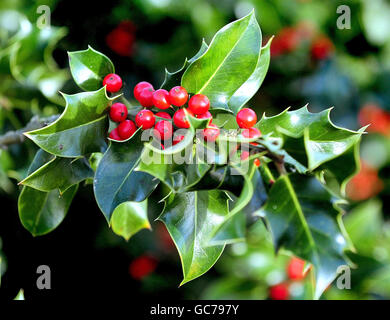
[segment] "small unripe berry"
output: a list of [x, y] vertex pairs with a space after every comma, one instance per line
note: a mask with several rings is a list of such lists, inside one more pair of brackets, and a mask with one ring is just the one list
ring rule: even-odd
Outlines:
[[180, 86], [176, 86], [169, 91], [169, 102], [175, 106], [180, 107], [184, 105], [187, 102], [188, 98], [188, 94], [185, 88], [184, 88]]
[[167, 112], [157, 112], [155, 115], [155, 116], [169, 120], [173, 119], [172, 118]]
[[143, 107], [152, 107], [153, 105], [153, 97], [154, 89], [150, 87], [142, 90], [139, 95], [139, 99], [138, 100]]
[[117, 122], [122, 122], [125, 120], [126, 120], [128, 113], [127, 107], [122, 103], [114, 103], [111, 107], [109, 113], [109, 115], [112, 121]]
[[129, 138], [134, 134], [137, 129], [133, 121], [129, 120], [124, 120], [126, 121], [121, 122], [118, 127], [118, 133], [121, 139], [124, 140], [128, 139]]
[[152, 98], [153, 104], [156, 108], [161, 109], [168, 109], [171, 105], [169, 99], [169, 92], [164, 89], [157, 89], [153, 94]]
[[171, 138], [173, 134], [173, 128], [171, 122], [164, 120], [160, 120], [162, 121], [157, 122], [154, 129], [154, 134], [158, 139], [162, 140], [166, 140], [171, 139]]
[[109, 138], [115, 140], [119, 141], [122, 140], [120, 136], [119, 137], [118, 128], [116, 128], [112, 130], [109, 134]]
[[141, 82], [140, 82], [135, 86], [133, 91], [135, 99], [139, 101], [139, 99], [141, 92], [145, 89], [149, 88], [153, 90], [154, 92], [154, 88], [149, 82], [143, 81]]
[[203, 136], [205, 140], [205, 141], [212, 142], [216, 141], [216, 140], [220, 134], [220, 130], [217, 126], [213, 124], [209, 124], [209, 126], [203, 130]]
[[244, 108], [237, 113], [236, 120], [240, 128], [250, 128], [254, 126], [256, 124], [257, 120], [257, 116], [255, 112], [252, 109], [248, 108]]
[[[183, 108], [176, 111], [173, 117], [174, 124], [179, 128], [184, 128], [188, 129], [190, 126], [190, 124], [185, 113], [184, 109]], [[192, 114], [188, 109], [186, 109], [187, 113]]]
[[250, 127], [252, 128], [244, 129], [242, 132], [242, 136], [248, 139], [252, 139], [257, 138], [261, 136], [261, 134], [260, 130], [254, 127]]
[[155, 117], [152, 111], [144, 109], [138, 112], [135, 118], [136, 124], [139, 128], [140, 127], [142, 126], [142, 130], [144, 130], [149, 129], [153, 127], [155, 123]]
[[206, 95], [201, 94], [197, 94], [193, 96], [192, 96], [189, 101], [188, 104], [188, 109], [194, 114], [201, 114], [205, 113], [209, 110], [210, 104], [209, 100]]
[[122, 80], [119, 75], [115, 74], [109, 74], [104, 78], [103, 82], [103, 86], [106, 86], [107, 91], [113, 93], [118, 92], [122, 87]]

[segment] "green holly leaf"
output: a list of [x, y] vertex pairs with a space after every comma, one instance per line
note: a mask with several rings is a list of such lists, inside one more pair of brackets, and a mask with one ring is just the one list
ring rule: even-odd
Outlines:
[[159, 181], [149, 174], [141, 171], [134, 170], [140, 162], [142, 153], [144, 148], [144, 142], [140, 139], [143, 131], [139, 129], [132, 137], [125, 141], [117, 142], [111, 141], [109, 146], [103, 157], [100, 161], [96, 171], [94, 182], [94, 192], [97, 203], [109, 223], [111, 216], [114, 211], [121, 203], [130, 201], [135, 202], [140, 202], [146, 199], [158, 185]]
[[317, 179], [302, 175], [292, 174], [280, 176], [270, 189], [269, 198], [261, 213], [265, 217], [273, 239], [274, 245], [277, 250], [283, 248], [291, 251], [296, 255], [308, 261], [313, 264], [316, 280], [315, 298], [318, 299], [330, 283], [336, 278], [338, 266], [348, 264], [343, 251], [350, 248], [347, 239], [343, 233], [344, 228], [341, 219], [341, 214], [336, 205], [337, 201]]
[[[77, 183], [69, 188], [62, 194], [57, 190], [53, 190], [49, 192], [45, 192], [25, 186], [23, 188], [18, 200], [18, 207], [19, 215], [22, 225], [34, 236], [44, 235], [52, 231], [62, 222], [65, 217], [78, 188]], [[39, 168], [52, 159], [53, 156], [39, 149], [29, 169], [29, 174], [33, 173]]]
[[212, 109], [223, 109], [230, 110], [228, 103], [235, 93], [251, 76], [256, 68], [261, 48], [262, 37], [259, 25], [256, 20], [253, 10], [249, 15], [227, 25], [217, 32], [210, 44], [208, 50], [204, 54], [188, 67], [182, 78], [182, 86], [186, 88], [189, 93], [201, 93], [207, 95], [210, 100]]
[[204, 191], [184, 193], [180, 193], [170, 196], [166, 201], [166, 205], [163, 212], [158, 219], [164, 223], [178, 250], [182, 264], [183, 272], [183, 278], [182, 285], [200, 276], [209, 270], [216, 262], [224, 250], [224, 245], [210, 246], [208, 245], [214, 230], [220, 225], [221, 221], [228, 213], [228, 198], [224, 192], [214, 190], [212, 191]]
[[[335, 126], [330, 119], [330, 109], [317, 113], [312, 113], [308, 111], [307, 106], [302, 108], [294, 111], [285, 110], [278, 115], [271, 117], [263, 116], [261, 120], [255, 125], [264, 134], [270, 134], [279, 137], [283, 140], [283, 149], [298, 163], [295, 163], [300, 172], [304, 172], [305, 167], [309, 171], [330, 171], [344, 187], [349, 177], [355, 173], [358, 167], [358, 160], [356, 156], [359, 142], [365, 128], [363, 128], [358, 131], [353, 131]], [[339, 161], [342, 156], [343, 161]]]
[[28, 187], [24, 187], [19, 197], [18, 203], [19, 217], [24, 227], [34, 236], [44, 235], [54, 230], [62, 222], [66, 215], [73, 199], [76, 193], [77, 193], [78, 185], [74, 185], [61, 194], [58, 189], [48, 192], [44, 192]]
[[202, 44], [200, 49], [195, 56], [188, 60], [187, 57], [182, 67], [178, 70], [175, 72], [169, 72], [166, 68], [165, 71], [165, 78], [163, 83], [160, 88], [165, 89], [169, 91], [169, 90], [174, 87], [180, 85], [182, 76], [189, 66], [208, 50], [208, 46], [206, 43], [203, 38]]
[[[245, 232], [242, 224], [237, 216], [242, 215], [246, 215], [250, 216], [260, 209], [267, 197], [265, 189], [263, 184], [261, 175], [253, 161], [254, 157], [249, 157], [248, 159], [239, 163], [227, 167], [227, 170], [224, 183], [217, 188], [227, 191], [231, 193], [230, 197], [232, 201], [229, 206], [229, 214], [225, 216], [219, 227], [214, 230], [214, 233], [210, 244], [220, 243], [223, 240], [228, 243], [237, 242], [237, 239], [242, 239]], [[225, 182], [233, 179], [237, 179], [238, 176], [242, 179], [242, 183], [238, 185], [235, 183], [237, 189], [235, 190], [230, 187], [231, 184]], [[259, 155], [254, 156], [259, 158]], [[240, 228], [236, 226], [242, 226]]]
[[113, 64], [109, 58], [103, 54], [93, 49], [92, 47], [88, 46], [88, 49], [79, 51], [68, 52], [70, 69], [74, 80], [79, 87], [86, 91], [94, 91], [100, 89], [103, 85], [103, 80], [106, 75], [111, 73], [115, 73], [115, 69]]
[[272, 41], [272, 37], [265, 46], [261, 48], [258, 57], [257, 65], [254, 71], [250, 77], [241, 86], [233, 95], [230, 99], [228, 103], [230, 109], [235, 113], [237, 113], [256, 93], [259, 89], [264, 80], [269, 68], [270, 61], [271, 55], [270, 50]]
[[103, 152], [106, 147], [108, 124], [108, 119], [106, 111], [114, 99], [107, 96], [105, 88], [102, 88], [97, 91], [91, 92], [85, 92], [72, 95], [63, 94], [66, 104], [65, 110], [59, 118], [49, 126], [33, 131], [24, 134], [36, 143], [39, 147], [52, 154], [62, 157], [80, 157], [95, 152]]
[[55, 189], [59, 190], [60, 194], [62, 194], [72, 186], [78, 183], [94, 176], [94, 173], [85, 158], [78, 158], [74, 159], [70, 158], [62, 158], [51, 155], [51, 159], [37, 170], [32, 173], [26, 178], [19, 183], [44, 192], [49, 192]]
[[128, 201], [120, 204], [114, 211], [111, 218], [111, 225], [114, 232], [127, 240], [139, 231], [143, 229], [151, 229], [151, 227], [147, 215], [147, 199], [142, 202], [132, 202]]
[[155, 147], [154, 140], [150, 143], [145, 144], [145, 148], [141, 156], [141, 160], [138, 165], [136, 170], [146, 172], [154, 176], [164, 183], [175, 192], [184, 192], [188, 190], [200, 180], [212, 166], [204, 161], [198, 161], [197, 153], [193, 154], [193, 150], [198, 146], [194, 142], [196, 130], [204, 128], [208, 125], [209, 119], [199, 119], [189, 116], [190, 128], [182, 131], [184, 138], [181, 142], [173, 146], [167, 147], [164, 151]]

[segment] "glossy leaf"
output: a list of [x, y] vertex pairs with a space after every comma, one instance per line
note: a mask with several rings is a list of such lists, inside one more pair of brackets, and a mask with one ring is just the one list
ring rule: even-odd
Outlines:
[[[21, 222], [26, 229], [34, 236], [43, 235], [53, 230], [62, 222], [77, 191], [79, 185], [75, 184], [62, 194], [57, 189], [49, 192], [44, 192], [25, 186], [23, 188], [18, 200], [18, 209]], [[39, 149], [29, 169], [29, 174], [36, 171], [38, 169], [53, 158], [53, 156]]]
[[26, 178], [19, 183], [44, 192], [49, 192], [55, 189], [59, 190], [60, 194], [64, 193], [70, 187], [86, 179], [93, 177], [94, 173], [85, 158], [79, 158], [75, 159], [69, 158], [62, 158], [51, 155], [51, 159], [41, 167], [32, 173]]
[[230, 99], [228, 103], [230, 109], [235, 113], [237, 113], [256, 93], [259, 89], [264, 80], [268, 70], [271, 58], [270, 47], [271, 49], [272, 37], [265, 46], [261, 50], [258, 56], [257, 66], [252, 74], [245, 83], [242, 84], [240, 88], [236, 91]]
[[69, 63], [72, 75], [74, 80], [79, 87], [86, 91], [94, 91], [100, 89], [103, 85], [103, 80], [105, 76], [111, 73], [115, 73], [115, 69], [113, 64], [109, 58], [103, 54], [93, 49], [92, 47], [88, 46], [88, 49], [79, 51], [70, 52], [68, 53], [69, 59]]
[[[242, 238], [243, 230], [237, 229], [237, 215], [242, 215], [246, 214], [250, 216], [260, 209], [267, 197], [260, 173], [257, 169], [253, 162], [253, 158], [249, 158], [247, 160], [228, 168], [230, 169], [226, 172], [225, 182], [239, 175], [242, 178], [243, 182], [239, 187], [239, 194], [235, 195], [233, 193], [233, 200], [229, 206], [229, 214], [225, 216], [219, 227], [215, 229], [212, 239], [211, 244], [220, 242], [222, 239], [231, 242], [236, 242], [236, 238]], [[231, 188], [225, 183], [219, 186], [220, 190], [231, 191]]]
[[223, 252], [224, 245], [210, 246], [208, 245], [214, 230], [219, 226], [221, 221], [228, 213], [228, 199], [224, 193], [220, 191], [198, 191], [200, 192], [179, 193], [169, 197], [163, 212], [158, 219], [165, 224], [178, 250], [182, 264], [184, 277], [181, 285], [190, 281], [200, 276], [209, 270], [215, 263]]
[[92, 92], [87, 92], [70, 95], [63, 94], [66, 101], [66, 108], [60, 117], [50, 125], [41, 129], [25, 133], [25, 135], [36, 143], [39, 147], [52, 154], [62, 157], [80, 157], [95, 152], [101, 152], [105, 150], [108, 127], [108, 118], [105, 112], [115, 98], [108, 98], [104, 87], [99, 90]]
[[154, 141], [146, 144], [139, 163], [136, 170], [146, 172], [157, 178], [164, 183], [175, 192], [184, 192], [188, 190], [202, 178], [212, 165], [198, 159], [197, 155], [193, 155], [194, 143], [195, 134], [197, 129], [205, 128], [210, 120], [198, 119], [193, 117], [189, 117], [191, 126], [189, 130], [183, 130], [184, 139], [179, 143], [161, 150], [154, 146]]
[[114, 232], [127, 240], [139, 231], [143, 229], [151, 229], [149, 221], [147, 215], [147, 200], [141, 202], [132, 202], [128, 201], [120, 204], [114, 211], [111, 218], [111, 225]]
[[291, 251], [296, 255], [312, 263], [315, 268], [316, 283], [315, 296], [317, 300], [323, 292], [336, 276], [338, 266], [347, 264], [344, 251], [349, 248], [348, 243], [343, 233], [343, 228], [339, 211], [335, 205], [336, 199], [314, 178], [296, 174], [280, 176], [271, 188], [269, 194], [269, 198], [261, 213], [266, 217], [267, 224], [270, 229], [276, 249], [284, 248]]
[[28, 187], [24, 187], [19, 197], [18, 203], [19, 217], [24, 227], [34, 236], [44, 235], [52, 231], [62, 222], [66, 215], [72, 201], [78, 189], [78, 185], [74, 185], [62, 194], [57, 190], [55, 190], [48, 192], [44, 192]]
[[260, 28], [256, 20], [253, 10], [251, 13], [243, 18], [233, 22], [227, 25], [217, 32], [211, 42], [207, 51], [198, 59], [192, 64], [188, 68], [185, 72], [182, 79], [182, 86], [186, 88], [189, 93], [201, 93], [207, 95], [210, 100], [211, 107], [215, 109], [225, 109], [229, 110], [228, 102], [235, 93], [250, 77], [256, 68], [261, 47], [262, 38]]
[[[358, 164], [358, 160], [355, 155], [358, 149], [358, 144], [365, 128], [355, 132], [335, 126], [330, 119], [330, 109], [317, 113], [312, 113], [308, 111], [307, 106], [294, 111], [286, 110], [278, 115], [271, 117], [263, 116], [261, 120], [255, 125], [264, 134], [271, 134], [283, 139], [283, 149], [296, 161], [302, 166], [299, 170], [301, 173], [305, 167], [310, 171], [317, 170], [330, 170], [336, 175], [339, 182], [344, 185], [348, 178], [356, 171]], [[342, 164], [338, 160], [336, 165], [331, 163], [332, 160], [343, 157]], [[340, 168], [339, 165], [343, 165], [343, 169]]]
[[109, 223], [113, 211], [122, 203], [130, 201], [136, 202], [140, 202], [146, 199], [159, 183], [159, 181], [147, 173], [134, 170], [140, 162], [140, 158], [144, 147], [141, 137], [143, 131], [139, 130], [127, 141], [119, 142], [112, 141], [100, 162], [96, 171], [94, 182], [94, 192], [97, 203]]

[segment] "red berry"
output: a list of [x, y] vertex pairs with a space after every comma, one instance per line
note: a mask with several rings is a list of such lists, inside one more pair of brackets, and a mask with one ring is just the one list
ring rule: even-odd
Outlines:
[[163, 89], [159, 89], [154, 92], [152, 97], [153, 105], [159, 109], [168, 109], [171, 105], [169, 99], [169, 94], [167, 90]]
[[155, 116], [169, 120], [173, 119], [172, 118], [167, 112], [157, 112], [155, 115]]
[[203, 136], [205, 140], [209, 142], [213, 142], [216, 141], [216, 140], [220, 134], [220, 129], [214, 124], [209, 124], [209, 126], [203, 130]]
[[150, 87], [142, 90], [139, 95], [139, 99], [138, 100], [143, 107], [152, 107], [153, 105], [153, 97], [154, 89], [151, 87]]
[[254, 165], [257, 167], [259, 167], [261, 164], [260, 160], [257, 158], [254, 160]]
[[125, 120], [126, 120], [128, 113], [127, 107], [124, 104], [120, 103], [114, 103], [111, 107], [109, 113], [109, 115], [112, 121], [117, 122], [121, 122]]
[[122, 79], [116, 74], [109, 74], [104, 78], [103, 82], [103, 86], [106, 86], [107, 91], [113, 93], [118, 92], [122, 87]]
[[255, 112], [252, 109], [248, 108], [244, 108], [237, 113], [236, 120], [240, 128], [250, 128], [254, 126], [256, 124], [257, 120], [257, 116]]
[[[183, 108], [178, 110], [174, 113], [173, 120], [175, 125], [179, 128], [189, 128], [190, 126], [190, 124], [186, 116], [184, 109]], [[187, 113], [191, 114], [192, 116], [192, 112], [190, 110], [186, 109]]]
[[135, 99], [139, 101], [139, 99], [141, 92], [145, 89], [150, 88], [154, 91], [153, 85], [148, 82], [144, 81], [143, 81], [141, 82], [140, 82], [135, 86], [133, 91]]
[[173, 134], [173, 128], [171, 122], [164, 120], [160, 120], [162, 121], [157, 122], [155, 126], [154, 135], [158, 138], [162, 140], [167, 140], [171, 138]]
[[109, 135], [109, 138], [114, 140], [118, 140], [118, 141], [122, 140], [120, 136], [119, 137], [118, 128], [116, 128], [112, 130]]
[[173, 145], [175, 145], [182, 141], [183, 140], [185, 136], [183, 135], [176, 135], [175, 137], [174, 135], [173, 141]]
[[242, 132], [242, 136], [249, 139], [253, 139], [261, 136], [261, 134], [260, 130], [254, 127], [250, 127], [252, 128], [244, 129]]
[[327, 58], [332, 54], [334, 50], [334, 46], [331, 40], [325, 36], [321, 36], [315, 40], [312, 45], [311, 50], [312, 57], [317, 60], [322, 60]]
[[143, 126], [142, 127], [143, 130], [149, 129], [153, 127], [155, 123], [155, 117], [152, 111], [144, 109], [138, 112], [135, 118], [136, 125], [139, 127]]
[[137, 129], [133, 121], [129, 120], [124, 120], [126, 121], [121, 122], [117, 128], [118, 129], [118, 133], [121, 139], [125, 140], [129, 138], [134, 134]]
[[129, 267], [129, 272], [131, 276], [135, 279], [140, 280], [152, 273], [156, 268], [158, 263], [156, 259], [153, 257], [148, 256], [144, 255], [139, 257], [132, 261]]
[[300, 259], [296, 257], [293, 257], [290, 261], [287, 267], [287, 274], [290, 279], [295, 280], [301, 280], [305, 277], [304, 270], [305, 261]]
[[189, 99], [188, 107], [191, 112], [197, 115], [205, 113], [209, 110], [210, 104], [209, 100], [206, 95], [201, 94], [197, 94], [193, 96], [192, 96], [190, 100]]
[[289, 290], [287, 285], [283, 283], [281, 283], [271, 287], [270, 290], [269, 295], [271, 299], [276, 300], [287, 300], [289, 297]]
[[182, 106], [187, 102], [188, 98], [188, 94], [185, 88], [184, 88], [180, 86], [176, 86], [169, 91], [169, 99], [170, 103], [178, 107]]
[[250, 153], [247, 151], [242, 151], [241, 154], [241, 158], [240, 156], [241, 160], [245, 160], [249, 157]]
[[207, 112], [200, 114], [196, 115], [196, 118], [202, 119], [206, 119], [210, 118], [212, 121], [212, 116], [210, 112], [208, 110]]

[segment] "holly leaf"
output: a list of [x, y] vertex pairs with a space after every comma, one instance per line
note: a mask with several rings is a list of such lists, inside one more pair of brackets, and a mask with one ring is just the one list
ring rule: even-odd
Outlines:
[[[62, 222], [66, 215], [78, 188], [77, 183], [69, 188], [62, 194], [57, 190], [53, 190], [49, 192], [45, 192], [25, 186], [23, 188], [18, 200], [18, 205], [19, 217], [22, 224], [33, 236], [37, 236], [47, 234], [56, 228]], [[47, 153], [39, 149], [29, 169], [28, 173], [30, 174], [34, 172], [39, 168], [52, 159], [52, 155]]]
[[213, 165], [197, 159], [198, 153], [193, 154], [193, 150], [198, 146], [194, 142], [196, 130], [204, 128], [208, 125], [209, 119], [198, 119], [188, 115], [190, 126], [189, 130], [183, 129], [175, 133], [184, 134], [184, 139], [178, 144], [168, 147], [163, 150], [155, 147], [155, 141], [145, 144], [145, 148], [141, 156], [141, 160], [138, 165], [136, 170], [146, 172], [157, 178], [165, 184], [174, 192], [184, 192], [188, 190], [200, 180]]
[[112, 215], [111, 220], [111, 225], [114, 232], [127, 240], [139, 231], [143, 229], [151, 229], [151, 227], [147, 215], [147, 200], [140, 202], [130, 202], [130, 201], [122, 203], [118, 206], [117, 206]]
[[139, 129], [132, 137], [127, 140], [121, 142], [111, 141], [107, 150], [100, 161], [96, 171], [94, 182], [94, 192], [97, 203], [109, 223], [111, 216], [114, 211], [121, 203], [130, 201], [135, 202], [142, 202], [149, 196], [158, 184], [160, 182], [148, 173], [135, 170], [141, 159], [141, 155], [144, 148], [144, 143], [141, 138], [143, 132]]
[[208, 46], [206, 43], [203, 38], [202, 44], [200, 49], [195, 56], [188, 60], [187, 57], [182, 67], [178, 70], [175, 72], [169, 72], [166, 68], [165, 71], [165, 78], [163, 83], [160, 88], [165, 89], [169, 91], [169, 90], [175, 86], [176, 86], [180, 85], [182, 76], [189, 66], [208, 50]]
[[78, 185], [73, 185], [62, 194], [57, 190], [53, 190], [49, 192], [44, 192], [28, 187], [24, 187], [19, 197], [18, 204], [19, 217], [24, 227], [34, 236], [38, 236], [46, 234], [54, 230], [62, 222], [66, 215], [73, 199], [76, 193], [77, 193]]
[[158, 219], [164, 223], [176, 246], [182, 263], [183, 273], [183, 278], [182, 285], [200, 276], [209, 270], [216, 262], [224, 250], [224, 245], [210, 246], [208, 245], [214, 230], [219, 226], [221, 221], [228, 213], [228, 198], [224, 192], [214, 190], [210, 191], [204, 191], [173, 194], [166, 200], [166, 204], [163, 212]]
[[212, 40], [207, 51], [187, 68], [182, 78], [181, 84], [191, 93], [201, 93], [207, 95], [213, 109], [222, 109], [231, 110], [228, 105], [228, 102], [235, 93], [251, 76], [256, 68], [261, 47], [262, 38], [260, 28], [255, 17], [254, 11], [243, 18], [233, 22], [227, 25], [218, 31]]
[[79, 51], [68, 52], [70, 69], [73, 78], [77, 85], [82, 89], [86, 91], [94, 91], [100, 89], [103, 85], [103, 80], [105, 76], [111, 73], [115, 73], [115, 69], [113, 64], [109, 58], [103, 54], [95, 50], [90, 46], [88, 46], [88, 49]]
[[55, 189], [59, 190], [60, 194], [62, 194], [70, 187], [78, 183], [94, 176], [94, 173], [85, 158], [78, 158], [74, 159], [70, 158], [62, 158], [50, 155], [51, 159], [50, 160], [19, 183], [20, 184], [45, 192], [49, 192]]
[[[255, 126], [264, 134], [270, 134], [279, 137], [283, 140], [283, 149], [298, 163], [297, 167], [300, 172], [304, 172], [305, 167], [309, 171], [320, 170], [327, 170], [332, 172], [340, 183], [344, 185], [349, 177], [357, 170], [358, 164], [358, 160], [356, 156], [360, 139], [365, 129], [364, 127], [358, 131], [353, 131], [335, 126], [330, 119], [331, 108], [318, 113], [312, 113], [308, 111], [307, 106], [294, 111], [285, 110], [278, 115], [271, 117], [266, 117], [264, 114], [262, 118]], [[339, 166], [340, 156], [344, 160], [342, 164], [343, 170]], [[331, 161], [337, 159], [337, 164]]]
[[260, 52], [259, 52], [257, 64], [255, 69], [251, 76], [249, 77], [233, 95], [230, 99], [228, 103], [230, 109], [235, 113], [237, 113], [256, 93], [259, 89], [264, 80], [269, 68], [270, 61], [271, 55], [270, 50], [272, 41], [272, 37], [265, 46], [261, 48]]
[[350, 248], [343, 232], [344, 228], [342, 224], [340, 211], [336, 205], [337, 201], [317, 179], [302, 175], [292, 174], [280, 176], [270, 189], [268, 200], [261, 212], [265, 217], [273, 239], [274, 245], [277, 250], [283, 248], [291, 251], [296, 255], [313, 264], [316, 280], [315, 298], [318, 299], [326, 288], [336, 278], [338, 266], [348, 264], [343, 251]]
[[39, 147], [52, 154], [62, 157], [80, 157], [95, 152], [103, 152], [106, 147], [108, 124], [108, 118], [106, 114], [107, 109], [115, 98], [109, 98], [104, 87], [97, 91], [80, 93], [72, 95], [63, 94], [66, 104], [65, 110], [59, 118], [49, 126], [36, 130], [25, 133], [27, 137], [35, 142]]

